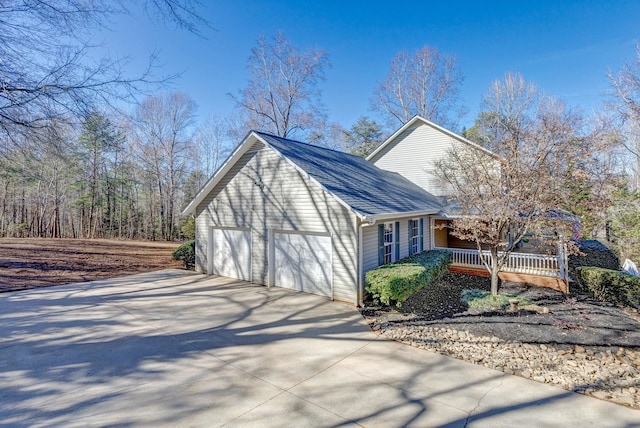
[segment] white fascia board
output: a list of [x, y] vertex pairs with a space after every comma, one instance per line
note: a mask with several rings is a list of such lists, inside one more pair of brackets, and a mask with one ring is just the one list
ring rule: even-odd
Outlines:
[[402, 218], [420, 216], [437, 214], [441, 212], [438, 210], [419, 210], [419, 211], [388, 213], [376, 215], [366, 215], [362, 218], [363, 222], [369, 222], [370, 225], [372, 225], [379, 221]]
[[455, 139], [483, 152], [492, 157], [500, 160], [500, 156], [481, 146], [455, 133], [428, 120], [416, 115], [399, 129], [384, 142], [373, 152], [365, 159], [370, 161], [381, 151], [403, 132], [417, 122], [421, 122]]
[[423, 118], [415, 115], [412, 119], [405, 123], [402, 127], [397, 130], [389, 137], [369, 155], [366, 158], [366, 160], [370, 161], [382, 150], [392, 141], [399, 135], [414, 124], [418, 120]]
[[243, 141], [227, 159], [223, 164], [200, 190], [195, 197], [181, 213], [183, 215], [195, 214], [197, 207], [206, 197], [235, 164], [248, 150], [259, 137], [251, 130], [244, 139]]

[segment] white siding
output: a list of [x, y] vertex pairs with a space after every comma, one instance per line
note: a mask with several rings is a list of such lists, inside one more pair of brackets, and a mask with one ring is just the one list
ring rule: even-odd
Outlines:
[[378, 224], [374, 224], [363, 228], [363, 273], [378, 267]]
[[434, 162], [447, 157], [449, 150], [456, 144], [465, 144], [424, 123], [420, 123], [415, 127], [410, 127], [398, 136], [371, 160], [379, 168], [398, 173], [434, 195], [439, 196], [448, 194], [447, 188], [433, 172]]
[[427, 217], [423, 217], [424, 237], [424, 250], [431, 250], [432, 248], [431, 243], [432, 239], [431, 237], [432, 233], [431, 224], [431, 216]]
[[[379, 222], [371, 226], [367, 226], [363, 228], [363, 279], [365, 273], [370, 270], [374, 269], [379, 266], [378, 261], [378, 232]], [[427, 250], [431, 249], [431, 241], [430, 220], [428, 216], [422, 217], [412, 217], [392, 220], [393, 222], [400, 221], [400, 258], [408, 256], [409, 252], [408, 225], [409, 220], [423, 218], [423, 249]]]
[[269, 231], [304, 231], [326, 233], [332, 237], [333, 253], [332, 260], [334, 299], [357, 304], [357, 236], [355, 215], [299, 172], [287, 161], [260, 143], [256, 143], [236, 164], [208, 195], [196, 209], [196, 269], [201, 272], [206, 272], [206, 250], [207, 228], [213, 226], [250, 228], [252, 236], [252, 282], [259, 284], [268, 285], [268, 245]]

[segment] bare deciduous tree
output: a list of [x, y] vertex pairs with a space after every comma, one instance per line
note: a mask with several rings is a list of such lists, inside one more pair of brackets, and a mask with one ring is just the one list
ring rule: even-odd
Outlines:
[[237, 141], [232, 139], [233, 134], [229, 124], [225, 118], [218, 116], [209, 116], [204, 122], [200, 124], [194, 137], [193, 152], [194, 168], [203, 172], [205, 181], [219, 168]]
[[413, 116], [418, 115], [447, 127], [455, 127], [456, 120], [463, 114], [463, 110], [459, 107], [459, 90], [463, 80], [463, 76], [458, 66], [456, 57], [442, 54], [435, 48], [425, 46], [412, 53], [405, 51], [399, 52], [393, 59], [387, 76], [378, 86], [375, 90], [371, 103], [372, 109], [382, 114], [388, 122], [389, 126], [396, 127], [409, 121]]
[[329, 122], [325, 120], [320, 120], [311, 132], [306, 133], [305, 142], [338, 151], [348, 151], [345, 136], [345, 130], [338, 122]]
[[225, 160], [239, 139], [234, 139], [232, 130], [228, 120], [218, 116], [209, 116], [198, 128], [194, 136], [191, 151], [190, 173], [184, 185], [185, 204], [195, 197], [197, 193], [210, 177], [215, 173]]
[[158, 196], [157, 202], [159, 207], [159, 226], [161, 238], [168, 240], [174, 239], [175, 218], [180, 202], [177, 197], [180, 185], [185, 175], [192, 142], [192, 128], [196, 107], [195, 102], [186, 94], [175, 92], [164, 96], [156, 96], [148, 97], [137, 109], [134, 116], [135, 141], [137, 146], [139, 159], [148, 176], [152, 177]]
[[617, 117], [616, 127], [619, 131], [619, 143], [625, 150], [627, 155], [626, 164], [632, 178], [629, 184], [636, 190], [640, 190], [640, 136], [640, 85], [640, 44], [636, 44], [636, 56], [634, 60], [626, 64], [616, 73], [609, 71], [608, 75], [611, 86], [609, 108]]
[[561, 234], [567, 229], [567, 221], [572, 219], [559, 209], [565, 205], [573, 182], [590, 179], [589, 166], [597, 154], [592, 154], [588, 139], [580, 136], [581, 117], [561, 102], [545, 95], [517, 74], [507, 74], [504, 80], [493, 83], [483, 102], [484, 108], [477, 121], [476, 125], [488, 147], [497, 157], [492, 157], [480, 149], [459, 147], [451, 151], [449, 158], [437, 164], [437, 172], [452, 189], [452, 198], [460, 208], [460, 217], [452, 222], [452, 235], [475, 242], [479, 251], [488, 247], [489, 256], [482, 259], [491, 275], [491, 290], [494, 295], [498, 292], [498, 273], [508, 260], [509, 256], [528, 233], [536, 235], [542, 245], [571, 238], [570, 233]]
[[635, 60], [624, 65], [618, 73], [608, 72], [608, 76], [611, 84], [614, 101], [612, 105], [618, 112], [624, 121], [629, 121], [640, 122], [640, 44], [636, 44], [636, 56]]
[[324, 121], [325, 115], [320, 96], [319, 82], [324, 79], [324, 70], [329, 65], [328, 54], [323, 50], [313, 48], [301, 53], [293, 46], [282, 32], [278, 32], [270, 43], [264, 36], [260, 36], [248, 60], [248, 67], [251, 73], [247, 87], [236, 96], [229, 94], [246, 115], [246, 127], [266, 131], [282, 137], [286, 137], [311, 131]]
[[[110, 17], [127, 12], [128, 3], [122, 0], [103, 2], [95, 0], [7, 0], [0, 5], [0, 59], [0, 127], [4, 134], [16, 140], [18, 134], [31, 132], [34, 128], [45, 127], [53, 121], [67, 120], [74, 117], [83, 117], [95, 108], [96, 103], [112, 103], [142, 89], [144, 85], [151, 82], [150, 71], [152, 62], [147, 70], [135, 77], [126, 76], [123, 71], [124, 61], [107, 57], [96, 60], [94, 42], [90, 39], [94, 30], [107, 25]], [[144, 6], [160, 20], [173, 23], [182, 28], [195, 31], [205, 22], [195, 12], [196, 0], [144, 0]]]

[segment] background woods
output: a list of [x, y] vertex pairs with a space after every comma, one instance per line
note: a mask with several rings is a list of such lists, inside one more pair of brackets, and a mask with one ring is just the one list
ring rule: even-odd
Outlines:
[[[546, 93], [516, 72], [492, 83], [469, 130], [457, 127], [467, 110], [460, 95], [465, 78], [457, 58], [428, 45], [391, 56], [377, 83], [371, 87], [370, 110], [350, 124], [332, 122], [323, 100], [324, 80], [331, 76], [330, 53], [318, 47], [298, 47], [281, 32], [258, 37], [246, 60], [246, 84], [226, 89], [233, 109], [224, 115], [199, 117], [195, 101], [186, 93], [166, 90], [171, 78], [152, 75], [157, 65], [153, 54], [138, 73], [130, 73], [125, 60], [95, 56], [94, 29], [107, 27], [114, 16], [130, 15], [130, 3], [120, 1], [100, 2], [67, 0], [59, 2], [11, 0], [0, 9], [0, 28], [5, 36], [0, 42], [0, 215], [0, 237], [51, 237], [173, 240], [192, 236], [193, 223], [178, 214], [252, 128], [364, 156], [372, 152], [390, 133], [417, 114], [461, 134], [509, 161], [501, 166], [506, 175], [498, 176], [484, 163], [460, 153], [446, 165], [450, 185], [471, 212], [504, 212], [507, 206], [512, 210], [505, 223], [513, 230], [520, 223], [523, 210], [538, 219], [546, 209], [561, 208], [581, 217], [584, 237], [607, 237], [625, 257], [640, 258], [640, 221], [638, 217], [640, 178], [640, 49], [634, 60], [608, 74], [610, 90], [599, 111], [585, 113]], [[200, 35], [208, 23], [200, 17], [198, 0], [152, 1], [131, 2], [143, 8], [154, 21]], [[519, 235], [532, 231], [532, 221], [519, 228]]]
[[199, 127], [195, 125], [196, 104], [185, 94], [175, 92], [146, 98], [138, 105], [131, 116], [111, 118], [104, 113], [91, 112], [77, 128], [59, 123], [54, 133], [45, 128], [43, 138], [22, 137], [18, 144], [5, 146], [0, 159], [0, 235], [7, 237], [115, 238], [165, 240], [185, 238], [181, 227], [187, 220], [179, 216], [180, 211], [205, 182], [228, 154], [232, 138], [227, 124], [216, 119], [207, 120]]

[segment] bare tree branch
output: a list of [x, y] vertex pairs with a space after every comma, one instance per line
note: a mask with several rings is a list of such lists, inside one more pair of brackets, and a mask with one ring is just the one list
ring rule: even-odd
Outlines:
[[464, 78], [458, 67], [456, 57], [443, 55], [435, 48], [425, 46], [411, 54], [406, 51], [399, 52], [391, 62], [389, 72], [385, 80], [378, 85], [371, 100], [371, 108], [383, 115], [391, 127], [403, 124], [409, 121], [413, 116], [418, 115], [447, 127], [454, 128], [458, 119], [463, 115], [464, 111], [459, 105], [459, 90]]
[[[436, 165], [437, 174], [452, 188], [452, 199], [460, 207], [459, 218], [453, 222], [452, 235], [475, 242], [478, 248], [488, 247], [491, 257], [484, 262], [492, 277], [492, 293], [497, 294], [498, 273], [508, 260], [509, 256], [527, 234], [533, 234], [542, 248], [548, 248], [552, 244], [571, 238], [572, 217], [558, 210], [563, 208], [576, 209], [576, 190], [591, 189], [598, 180], [594, 165], [598, 166], [595, 137], [582, 135], [582, 117], [563, 103], [544, 94], [518, 74], [507, 74], [504, 80], [494, 82], [483, 101], [483, 109], [476, 122], [476, 131], [489, 149], [498, 155], [496, 159], [477, 149], [464, 146], [455, 146], [449, 157]], [[598, 204], [600, 195], [593, 193], [588, 198], [589, 203]]]
[[248, 60], [248, 67], [251, 73], [247, 87], [236, 95], [228, 94], [246, 115], [246, 127], [267, 131], [279, 136], [286, 137], [298, 133], [306, 133], [319, 128], [326, 118], [320, 97], [319, 82], [324, 79], [324, 69], [330, 65], [326, 51], [312, 48], [302, 53], [292, 46], [283, 33], [279, 32], [274, 37], [271, 44], [261, 35]]
[[[136, 76], [126, 76], [123, 71], [127, 63], [126, 59], [114, 59], [104, 57], [96, 61], [92, 57], [96, 47], [90, 40], [96, 28], [105, 28], [110, 18], [117, 14], [128, 13], [127, 2], [120, 0], [105, 2], [94, 0], [7, 0], [0, 5], [0, 108], [0, 127], [6, 134], [28, 132], [25, 128], [47, 127], [52, 119], [60, 120], [86, 116], [100, 104], [113, 105], [160, 83], [165, 82], [167, 78], [154, 78], [152, 74], [155, 59], [152, 54], [148, 67]], [[196, 32], [205, 22], [196, 12], [194, 7], [199, 2], [190, 0], [148, 0], [149, 10], [167, 22], [174, 22], [181, 28]]]

